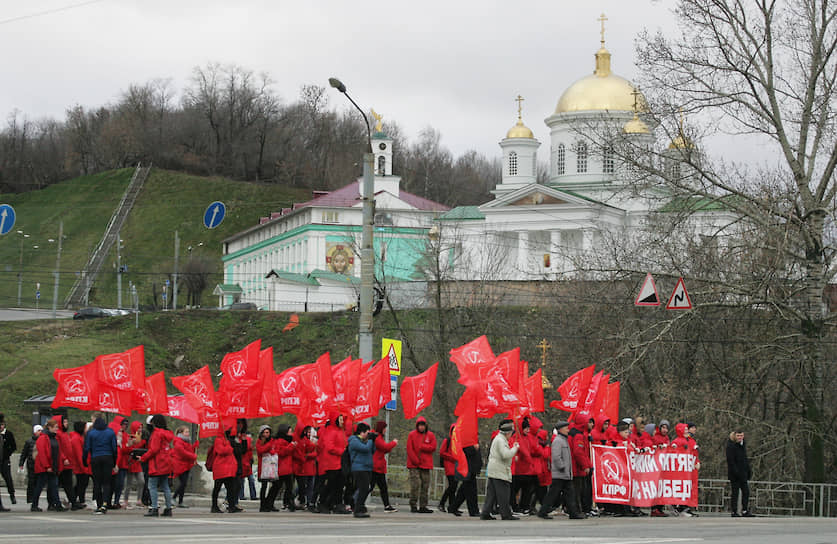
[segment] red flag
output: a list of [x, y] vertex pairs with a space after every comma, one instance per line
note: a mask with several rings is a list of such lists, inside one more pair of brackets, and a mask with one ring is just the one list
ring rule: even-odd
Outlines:
[[79, 367], [64, 369], [57, 369], [53, 370], [53, 376], [57, 383], [57, 390], [51, 406], [55, 408], [60, 407], [73, 407], [85, 410], [92, 410], [98, 395], [98, 382], [95, 362]]
[[300, 378], [304, 394], [303, 403], [298, 415], [307, 422], [312, 422], [318, 425], [326, 421], [329, 409], [333, 401], [335, 394], [334, 382], [331, 370], [330, 356], [328, 351], [319, 357], [316, 362], [302, 367], [300, 371]]
[[277, 393], [278, 407], [276, 414], [286, 413], [299, 414], [302, 407], [305, 395], [302, 384], [301, 375], [302, 366], [296, 366], [288, 369], [279, 374], [275, 379]]
[[516, 392], [520, 392], [522, 383], [520, 369], [520, 361], [519, 356], [521, 348], [517, 347], [512, 350], [502, 353], [495, 358], [494, 365], [507, 382], [512, 390]]
[[356, 397], [355, 403], [352, 409], [351, 414], [355, 420], [361, 420], [367, 418], [376, 416], [379, 412], [382, 406], [386, 404], [388, 398], [381, 403], [381, 391], [384, 387], [389, 394], [389, 374], [388, 359], [383, 359], [378, 364], [367, 371], [361, 380]]
[[260, 339], [251, 343], [239, 351], [229, 353], [225, 355], [220, 365], [222, 375], [218, 390], [229, 388], [248, 387], [258, 382], [259, 378], [259, 367], [261, 340]]
[[531, 377], [527, 378], [524, 384], [524, 388], [527, 405], [531, 412], [543, 412], [545, 409], [542, 376], [542, 370], [540, 367]]
[[458, 348], [450, 350], [450, 360], [454, 362], [458, 368], [461, 376], [468, 372], [470, 367], [483, 365], [491, 363], [495, 358], [492, 350], [485, 335], [484, 335]]
[[192, 374], [185, 376], [172, 377], [171, 380], [173, 385], [185, 395], [187, 401], [200, 413], [205, 407], [215, 411], [218, 406], [215, 392], [208, 366], [204, 365]]
[[599, 395], [603, 400], [600, 411], [604, 413], [610, 418], [611, 422], [618, 421], [619, 417], [620, 382], [616, 381], [607, 385], [603, 393]]
[[595, 365], [590, 365], [589, 367], [579, 370], [562, 383], [556, 390], [561, 394], [561, 401], [552, 401], [549, 405], [561, 410], [573, 413], [583, 408], [582, 407], [595, 369]]
[[263, 417], [275, 415], [280, 415], [283, 411], [281, 406], [277, 381], [277, 376], [274, 370], [273, 355], [273, 348], [269, 347], [262, 350], [259, 355], [259, 371], [261, 378], [262, 386], [259, 404], [257, 411], [258, 417]]
[[606, 386], [606, 381], [603, 381], [604, 375], [604, 371], [600, 371], [594, 375], [590, 382], [584, 401], [581, 405], [582, 410], [595, 414], [593, 410], [596, 404], [598, 395], [604, 383]]
[[128, 414], [134, 409], [141, 412], [145, 410], [145, 403], [141, 393], [145, 388], [145, 376], [144, 347], [141, 345], [124, 352], [97, 356], [94, 361], [97, 367], [98, 380], [100, 385], [99, 392], [102, 393], [100, 400], [101, 410]]
[[438, 361], [424, 372], [416, 376], [404, 378], [401, 388], [401, 396], [404, 412], [405, 419], [411, 419], [424, 409], [431, 403], [434, 390], [438, 367]]
[[219, 413], [215, 410], [207, 407], [202, 410], [198, 411], [200, 430], [200, 437], [202, 438], [214, 436], [223, 436], [223, 430]]
[[458, 403], [461, 408], [462, 413], [457, 420], [452, 431], [450, 444], [451, 452], [457, 459], [457, 464], [456, 469], [462, 477], [467, 477], [468, 473], [467, 459], [464, 452], [464, 448], [478, 443], [478, 425], [476, 403], [476, 393], [472, 390], [466, 390]]
[[145, 378], [145, 388], [142, 393], [145, 408], [144, 412], [150, 414], [165, 414], [168, 408], [165, 379], [164, 374], [162, 371]]
[[164, 413], [173, 418], [184, 421], [196, 424], [200, 424], [200, 418], [197, 412], [186, 400], [185, 396], [177, 395], [170, 395], [166, 397], [167, 409], [165, 412], [157, 412], [160, 413]]
[[360, 381], [362, 366], [362, 360], [358, 359], [354, 360], [348, 358], [332, 367], [332, 374], [334, 383], [335, 393], [334, 401], [342, 413], [350, 413], [354, 407]]

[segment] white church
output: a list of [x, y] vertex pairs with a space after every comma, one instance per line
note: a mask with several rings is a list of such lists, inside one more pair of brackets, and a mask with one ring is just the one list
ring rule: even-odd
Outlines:
[[[540, 142], [523, 122], [519, 96], [518, 120], [499, 143], [503, 155], [501, 181], [492, 192], [496, 198], [479, 206], [464, 206], [451, 209], [400, 190], [398, 176], [392, 176], [392, 142], [377, 125], [373, 138], [375, 157], [375, 235], [376, 275], [399, 307], [427, 306], [427, 282], [440, 278], [462, 281], [547, 281], [573, 278], [579, 261], [595, 255], [604, 236], [640, 233], [650, 216], [672, 203], [663, 190], [652, 185], [643, 192], [629, 190], [630, 169], [604, 141], [614, 134], [640, 148], [656, 149], [657, 142], [644, 97], [632, 83], [612, 72], [610, 52], [605, 48], [604, 24], [593, 72], [571, 84], [559, 98], [555, 109], [544, 121], [550, 130], [549, 177], [543, 184], [537, 178]], [[262, 219], [261, 223], [224, 241], [223, 253], [225, 280], [214, 292], [225, 302], [252, 302], [262, 309], [289, 311], [338, 311], [356, 305], [360, 270], [358, 249], [361, 226], [360, 179], [350, 185]], [[679, 170], [678, 156], [695, 148], [684, 135], [682, 131], [662, 152], [667, 168]], [[736, 218], [719, 207], [708, 207], [696, 220], [697, 228], [732, 224]], [[422, 257], [429, 251], [443, 252], [444, 269], [425, 274]]]

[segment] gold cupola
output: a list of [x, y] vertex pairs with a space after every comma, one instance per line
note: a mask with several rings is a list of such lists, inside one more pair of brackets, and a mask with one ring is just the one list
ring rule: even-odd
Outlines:
[[519, 94], [515, 100], [518, 102], [518, 120], [516, 124], [508, 130], [506, 137], [507, 139], [518, 138], [522, 138], [533, 139], [534, 137], [532, 130], [525, 126], [522, 121], [522, 102], [524, 99]]
[[639, 113], [638, 109], [639, 105], [639, 99], [640, 93], [638, 89], [635, 89], [633, 93], [634, 99], [634, 111], [633, 118], [623, 126], [623, 132], [628, 135], [641, 135], [650, 134], [651, 131], [645, 122], [639, 118]]
[[[606, 49], [604, 35], [605, 31], [604, 23], [607, 19], [603, 13], [599, 20], [601, 24], [601, 43], [600, 48], [595, 54], [595, 68], [593, 74], [589, 75], [578, 80], [565, 90], [559, 99], [555, 112], [557, 114], [568, 112], [585, 111], [632, 111], [635, 99], [633, 95], [635, 88], [629, 81], [613, 73], [611, 69], [611, 53]], [[648, 108], [644, 97], [640, 93], [638, 111], [642, 113], [647, 112]]]
[[680, 117], [679, 121], [678, 134], [671, 142], [668, 147], [670, 149], [679, 149], [692, 150], [696, 148], [695, 144], [685, 134], [685, 120], [682, 108], [680, 110]]

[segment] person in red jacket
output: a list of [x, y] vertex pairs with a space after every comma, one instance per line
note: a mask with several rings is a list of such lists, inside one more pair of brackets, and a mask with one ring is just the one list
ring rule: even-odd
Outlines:
[[[543, 454], [536, 435], [543, 425], [535, 416], [524, 418], [521, 426], [523, 430], [520, 437], [520, 442], [527, 442], [525, 446], [521, 443], [521, 450], [526, 449], [524, 455], [528, 455], [528, 465], [526, 460], [516, 466], [520, 484], [520, 497], [517, 504], [520, 513], [529, 514], [532, 508], [532, 504], [538, 485], [538, 476], [540, 472]], [[516, 458], [522, 459], [520, 449]]]
[[284, 489], [283, 500], [289, 510], [294, 512], [295, 508], [293, 501], [293, 458], [297, 445], [290, 433], [290, 426], [286, 424], [279, 424], [275, 436], [271, 443], [270, 453], [278, 455], [278, 462], [277, 479], [272, 483], [265, 499], [265, 503], [260, 508], [261, 512], [278, 511], [275, 507], [275, 501], [280, 491]]
[[317, 438], [312, 433], [314, 427], [308, 426], [297, 425], [302, 428], [297, 435], [297, 445], [295, 453], [295, 460], [294, 475], [296, 475], [299, 494], [298, 498], [301, 507], [313, 510], [314, 480], [316, 476], [317, 450]]
[[73, 474], [80, 469], [73, 464], [72, 447], [69, 430], [69, 421], [64, 416], [59, 415], [54, 417], [58, 424], [56, 435], [60, 445], [61, 450], [60, 469], [58, 475], [59, 484], [65, 493], [67, 500], [71, 505], [71, 510], [77, 510], [85, 507], [76, 501], [75, 487], [73, 480]]
[[158, 489], [162, 488], [164, 494], [166, 506], [161, 516], [172, 517], [172, 496], [168, 478], [172, 474], [171, 444], [174, 437], [173, 433], [167, 429], [166, 418], [160, 414], [155, 414], [150, 421], [153, 427], [147, 450], [140, 458], [140, 462], [147, 462], [149, 467], [148, 471], [149, 477], [148, 487], [151, 500], [151, 506], [144, 517], [159, 517], [158, 500]]
[[61, 459], [60, 443], [57, 437], [58, 423], [55, 419], [49, 419], [45, 428], [36, 442], [35, 449], [35, 461], [34, 466], [36, 477], [31, 506], [31, 511], [36, 512], [43, 511], [38, 506], [39, 499], [45, 485], [47, 488], [48, 510], [61, 511], [65, 510], [61, 503], [58, 493], [58, 474], [61, 467], [60, 463]]
[[129, 420], [122, 416], [117, 415], [112, 422], [107, 425], [116, 433], [117, 447], [116, 473], [111, 480], [111, 496], [107, 501], [107, 509], [118, 509], [122, 507], [121, 502], [121, 497], [127, 476], [129, 459], [126, 458], [125, 444], [127, 444], [129, 427]]
[[379, 420], [375, 426], [375, 451], [373, 454], [373, 468], [370, 486], [370, 494], [376, 485], [378, 486], [382, 502], [384, 506], [384, 511], [390, 513], [397, 512], [397, 508], [391, 505], [389, 498], [387, 479], [387, 454], [399, 444], [397, 439], [387, 442], [385, 438], [385, 432], [387, 425], [385, 421]]
[[669, 445], [670, 441], [669, 437], [670, 425], [669, 421], [665, 419], [662, 419], [659, 424], [653, 436], [653, 442], [656, 447], [666, 447]]
[[319, 437], [318, 454], [318, 473], [322, 478], [319, 513], [327, 513], [350, 514], [351, 510], [344, 505], [339, 504], [341, 491], [343, 487], [344, 481], [342, 470], [342, 458], [347, 446], [347, 437], [344, 428], [344, 416], [333, 410], [329, 415], [328, 420]]
[[541, 455], [538, 459], [540, 467], [537, 477], [538, 483], [533, 502], [531, 504], [531, 510], [535, 510], [536, 502], [542, 506], [552, 480], [551, 471], [551, 442], [549, 433], [540, 425], [535, 426], [539, 429], [536, 436], [537, 442], [537, 447], [540, 448]]
[[86, 490], [88, 485], [91, 472], [89, 467], [89, 463], [85, 463], [83, 459], [84, 434], [86, 430], [86, 423], [83, 421], [77, 421], [73, 423], [74, 432], [70, 434], [71, 452], [71, 464], [73, 468], [76, 482], [74, 487], [75, 503], [82, 507], [86, 507], [85, 500]]
[[242, 467], [242, 471], [241, 480], [239, 486], [239, 500], [245, 500], [245, 488], [249, 483], [250, 500], [254, 501], [257, 500], [256, 495], [255, 481], [252, 468], [253, 464], [253, 439], [251, 434], [244, 432], [241, 439], [243, 451], [241, 463]]
[[436, 436], [429, 429], [425, 417], [419, 416], [414, 430], [409, 433], [407, 443], [407, 464], [410, 480], [410, 505], [412, 513], [432, 513], [433, 511], [427, 507], [430, 478], [430, 471], [433, 467], [433, 455], [437, 446]]
[[449, 434], [442, 442], [439, 450], [439, 454], [447, 481], [447, 486], [440, 500], [438, 507], [440, 511], [446, 511], [445, 506], [446, 500], [452, 503], [457, 491], [458, 482], [455, 477], [455, 470], [456, 458], [451, 451], [451, 440], [454, 424], [451, 424], [449, 428]]
[[573, 483], [575, 490], [575, 495], [578, 502], [578, 511], [590, 515], [599, 515], [593, 507], [592, 492], [592, 463], [590, 453], [590, 433], [595, 424], [595, 420], [591, 416], [589, 412], [579, 411], [574, 417], [570, 425], [570, 430], [568, 434], [568, 440], [571, 450], [573, 465]]
[[610, 425], [610, 418], [606, 415], [600, 412], [595, 418], [595, 424], [590, 434], [591, 439], [590, 441], [594, 444], [610, 445], [608, 436], [607, 435], [607, 430]]
[[216, 438], [213, 443], [211, 455], [212, 455], [211, 470], [213, 475], [214, 485], [212, 493], [211, 513], [220, 513], [224, 512], [218, 507], [218, 497], [222, 486], [226, 488], [228, 503], [227, 512], [234, 513], [243, 511], [231, 501], [233, 497], [237, 497], [238, 491], [237, 482], [238, 462], [235, 456], [232, 443], [234, 438], [228, 429], [223, 435]]
[[176, 430], [174, 439], [172, 443], [172, 475], [178, 482], [178, 486], [173, 495], [173, 500], [177, 499], [177, 506], [180, 508], [188, 508], [188, 506], [183, 504], [184, 497], [191, 469], [195, 464], [197, 460], [196, 452], [199, 445], [198, 440], [191, 444], [190, 437], [190, 430], [188, 426], [179, 426]]
[[145, 480], [143, 472], [143, 468], [137, 457], [132, 455], [133, 451], [139, 449], [145, 449], [147, 445], [145, 440], [142, 436], [142, 421], [134, 421], [130, 423], [130, 428], [129, 432], [123, 434], [122, 451], [121, 455], [124, 468], [126, 477], [124, 483], [123, 489], [124, 495], [124, 505], [127, 510], [133, 508], [130, 502], [130, 492], [133, 486], [137, 491], [137, 506], [142, 507], [141, 501], [145, 484]]

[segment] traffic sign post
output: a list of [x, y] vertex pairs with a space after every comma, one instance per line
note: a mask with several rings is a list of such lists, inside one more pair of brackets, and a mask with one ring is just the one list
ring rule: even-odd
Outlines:
[[218, 227], [224, 219], [226, 210], [224, 203], [219, 201], [215, 201], [207, 207], [204, 215], [203, 222], [205, 227], [211, 229]]
[[397, 410], [397, 395], [398, 377], [401, 371], [402, 342], [399, 340], [383, 338], [382, 345], [381, 358], [387, 360], [390, 374], [390, 378], [391, 400], [385, 404], [386, 416], [386, 434], [385, 439], [389, 441], [389, 412]]
[[652, 274], [648, 272], [639, 293], [635, 300], [635, 306], [660, 306], [660, 300], [656, 286]]
[[2, 204], [0, 207], [0, 235], [4, 235], [11, 231], [16, 221], [16, 215], [13, 207], [7, 204]]
[[687, 310], [692, 309], [692, 303], [687, 291], [682, 277], [680, 277], [666, 306], [666, 310]]

